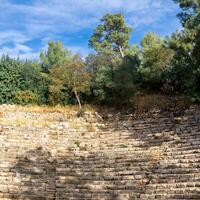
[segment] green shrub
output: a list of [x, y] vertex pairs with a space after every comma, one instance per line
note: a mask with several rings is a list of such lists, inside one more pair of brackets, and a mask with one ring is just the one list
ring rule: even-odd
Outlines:
[[24, 90], [26, 91], [20, 91], [16, 92], [14, 99], [14, 102], [17, 104], [24, 105], [33, 104], [37, 104], [39, 100], [39, 99], [38, 95], [29, 90]]
[[23, 82], [21, 75], [20, 76], [21, 63], [17, 60], [10, 58], [7, 56], [2, 56], [0, 59], [0, 104], [8, 103], [7, 104], [13, 103], [13, 98], [15, 94], [16, 91], [21, 89]]

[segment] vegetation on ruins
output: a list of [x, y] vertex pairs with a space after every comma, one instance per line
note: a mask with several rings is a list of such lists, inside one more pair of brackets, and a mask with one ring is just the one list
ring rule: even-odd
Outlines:
[[94, 49], [96, 53], [89, 55], [83, 60], [80, 55], [75, 55], [65, 48], [61, 42], [49, 41], [47, 52], [41, 52], [40, 61], [22, 61], [18, 59], [13, 59], [6, 55], [3, 55], [0, 60], [0, 103], [15, 103], [24, 105], [29, 104], [47, 104], [54, 105], [58, 104], [62, 105], [78, 103], [80, 108], [82, 107], [82, 102], [113, 105], [126, 105], [130, 103], [138, 92], [163, 94], [165, 95], [184, 96], [191, 100], [196, 102], [200, 101], [200, 2], [191, 0], [173, 0], [178, 4], [182, 10], [178, 15], [182, 24], [183, 29], [174, 33], [166, 38], [162, 38], [154, 33], [149, 33], [142, 39], [140, 47], [134, 44], [129, 44], [131, 29], [125, 24], [125, 20], [122, 14], [106, 14], [102, 19], [100, 25], [98, 25], [89, 41], [89, 46]]

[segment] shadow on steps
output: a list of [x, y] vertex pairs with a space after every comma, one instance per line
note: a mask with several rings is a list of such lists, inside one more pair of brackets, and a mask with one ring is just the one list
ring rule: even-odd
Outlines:
[[13, 186], [10, 186], [10, 194], [5, 194], [4, 198], [33, 200], [42, 199], [91, 199], [114, 199], [119, 200], [131, 198], [132, 193], [132, 199], [138, 197], [142, 190], [142, 188], [138, 181], [134, 182], [134, 174], [132, 180], [125, 172], [125, 167], [122, 163], [111, 160], [104, 153], [91, 153], [83, 155], [77, 155], [67, 152], [66, 155], [59, 155], [53, 156], [50, 152], [45, 150], [41, 147], [30, 151], [18, 158], [17, 164], [8, 170], [13, 174]]

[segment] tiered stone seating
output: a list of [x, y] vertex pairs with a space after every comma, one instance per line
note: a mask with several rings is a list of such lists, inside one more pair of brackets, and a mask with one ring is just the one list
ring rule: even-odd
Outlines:
[[103, 120], [100, 120], [96, 113], [87, 113], [86, 118], [76, 118], [73, 113], [67, 116], [62, 113], [40, 113], [26, 112], [10, 108], [2, 110], [3, 116], [0, 120], [0, 199], [22, 199], [31, 200], [54, 199], [58, 200], [62, 199], [71, 200], [132, 200], [136, 199], [147, 200], [155, 199], [166, 200], [180, 200], [195, 199], [200, 200], [200, 108], [197, 106], [191, 108], [178, 117], [174, 117], [173, 113], [153, 113], [151, 117], [144, 117], [138, 118], [132, 115], [122, 116], [114, 115]]

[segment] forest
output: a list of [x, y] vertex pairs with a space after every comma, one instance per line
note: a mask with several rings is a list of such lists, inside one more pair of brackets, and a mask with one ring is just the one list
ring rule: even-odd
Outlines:
[[155, 93], [170, 96], [181, 96], [193, 102], [200, 102], [200, 0], [173, 0], [180, 6], [181, 10], [178, 16], [183, 28], [164, 38], [151, 31], [143, 37], [140, 45], [132, 44], [129, 43], [130, 37], [132, 30], [125, 22], [124, 16], [121, 13], [107, 14], [101, 18], [99, 24], [94, 30], [89, 40], [89, 46], [96, 52], [83, 59], [79, 54], [74, 54], [64, 47], [63, 43], [59, 41], [49, 41], [47, 51], [41, 52], [39, 60], [26, 60], [14, 59], [7, 55], [3, 55], [0, 60], [0, 104], [16, 104], [25, 105], [29, 104], [46, 105], [61, 105], [78, 104], [81, 109], [83, 103], [88, 103], [100, 105], [117, 105], [121, 106], [130, 104], [135, 95], [141, 92], [148, 93]]

